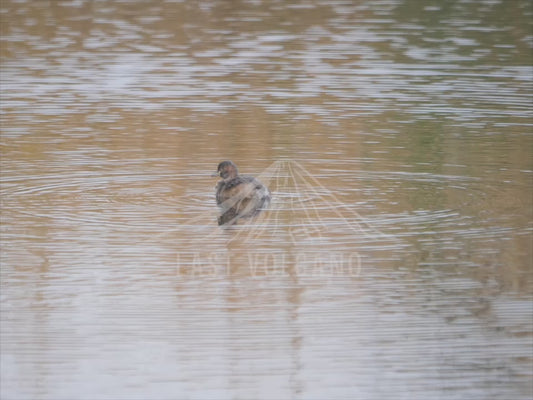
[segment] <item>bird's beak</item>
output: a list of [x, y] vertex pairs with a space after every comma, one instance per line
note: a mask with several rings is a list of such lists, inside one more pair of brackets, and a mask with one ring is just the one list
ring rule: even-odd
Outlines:
[[213, 173], [212, 172], [211, 177], [219, 177], [219, 173], [217, 172]]

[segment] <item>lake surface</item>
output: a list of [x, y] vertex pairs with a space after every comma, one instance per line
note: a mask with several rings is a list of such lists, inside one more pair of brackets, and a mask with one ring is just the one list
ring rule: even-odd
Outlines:
[[[1, 249], [0, 398], [10, 399], [530, 399], [533, 395], [533, 270], [532, 5], [530, 1], [333, 0], [269, 1], [3, 1], [0, 5], [1, 27]], [[242, 173], [258, 176], [273, 192], [272, 206], [256, 220], [230, 228], [218, 228], [212, 171], [225, 159], [236, 161]]]

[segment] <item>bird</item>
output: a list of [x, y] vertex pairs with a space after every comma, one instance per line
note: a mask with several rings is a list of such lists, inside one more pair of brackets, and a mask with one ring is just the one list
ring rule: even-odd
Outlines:
[[221, 210], [221, 214], [218, 218], [218, 225], [232, 225], [242, 218], [250, 218], [256, 216], [262, 210], [270, 206], [271, 196], [269, 189], [257, 179], [251, 176], [246, 176], [240, 175], [236, 164], [229, 160], [219, 162], [216, 175], [222, 179], [216, 184], [216, 201], [218, 206]]

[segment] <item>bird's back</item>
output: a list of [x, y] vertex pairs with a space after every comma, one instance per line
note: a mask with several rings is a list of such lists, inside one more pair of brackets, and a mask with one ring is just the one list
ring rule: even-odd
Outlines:
[[240, 176], [240, 175], [228, 181], [220, 181], [217, 185], [216, 196], [217, 204], [222, 210], [222, 215], [218, 224], [223, 224], [236, 218], [249, 217], [256, 215], [262, 209], [268, 207], [271, 197], [267, 188], [259, 181], [253, 177], [249, 176]]

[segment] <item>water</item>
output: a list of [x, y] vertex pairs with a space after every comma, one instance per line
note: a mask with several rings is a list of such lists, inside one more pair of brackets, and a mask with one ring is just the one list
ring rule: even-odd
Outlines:
[[[1, 325], [1, 397], [7, 399], [343, 398], [350, 399], [527, 399], [533, 397], [532, 160], [531, 2], [527, 1], [312, 1], [165, 2], [11, 1], [1, 3]], [[223, 159], [235, 160], [243, 173], [258, 176], [273, 192], [272, 207], [253, 223], [226, 230], [216, 226], [215, 179], [209, 176]]]

